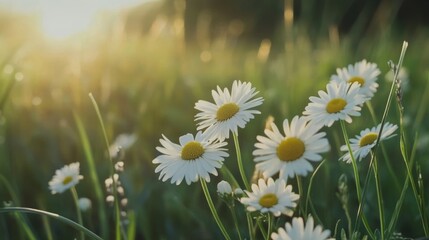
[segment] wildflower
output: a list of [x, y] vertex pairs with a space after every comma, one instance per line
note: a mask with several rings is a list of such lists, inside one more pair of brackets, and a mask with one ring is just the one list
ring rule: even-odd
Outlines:
[[271, 128], [264, 131], [267, 137], [263, 136], [257, 136], [258, 143], [255, 144], [256, 150], [252, 151], [255, 157], [254, 161], [257, 162], [256, 169], [261, 171], [265, 178], [271, 177], [279, 171], [280, 177], [286, 180], [289, 177], [294, 177], [295, 174], [299, 175], [306, 176], [308, 172], [313, 171], [313, 167], [309, 162], [317, 162], [322, 160], [321, 153], [329, 151], [330, 147], [328, 141], [325, 137], [325, 132], [319, 132], [320, 126], [307, 121], [304, 117], [295, 116], [289, 124], [288, 118], [283, 121], [283, 128], [284, 136], [279, 130], [275, 124], [271, 122]]
[[[350, 145], [353, 155], [355, 159], [360, 160], [366, 157], [371, 150], [375, 146], [381, 127], [381, 123], [379, 125], [370, 129], [361, 130], [360, 135], [356, 135], [354, 139], [350, 139]], [[383, 132], [382, 132], [380, 137], [380, 141], [388, 139], [395, 135], [392, 135], [397, 128], [397, 125], [386, 122], [383, 128]], [[347, 145], [343, 145], [340, 149], [342, 151], [348, 151], [339, 159], [351, 163], [351, 157]]]
[[117, 136], [114, 142], [114, 143], [109, 146], [109, 153], [111, 158], [115, 158], [117, 157], [120, 150], [124, 149], [124, 150], [129, 148], [135, 143], [137, 139], [137, 135], [135, 134], [121, 134]]
[[152, 162], [155, 164], [159, 164], [155, 170], [155, 173], [161, 172], [159, 178], [165, 181], [171, 177], [171, 183], [176, 183], [178, 186], [184, 178], [189, 186], [193, 182], [197, 181], [200, 177], [209, 182], [210, 180], [209, 172], [217, 177], [217, 172], [216, 168], [220, 168], [222, 166], [224, 158], [230, 156], [222, 147], [226, 145], [226, 142], [221, 142], [210, 140], [200, 131], [196, 134], [195, 139], [192, 134], [188, 134], [184, 135], [179, 138], [180, 145], [172, 142], [163, 135], [163, 139], [159, 139], [162, 147], [155, 148], [163, 154], [155, 158]]
[[271, 234], [271, 238], [274, 240], [324, 240], [329, 238], [330, 232], [329, 230], [325, 230], [320, 226], [318, 225], [314, 228], [314, 222], [313, 217], [309, 216], [305, 225], [303, 220], [301, 217], [297, 218], [296, 217], [292, 219], [292, 226], [288, 221], [285, 225], [285, 228], [279, 228], [278, 231]]
[[52, 179], [49, 183], [49, 187], [52, 193], [52, 194], [61, 193], [70, 188], [76, 185], [79, 181], [79, 180], [83, 179], [83, 176], [79, 175], [79, 162], [75, 162], [65, 166], [62, 168], [58, 170], [56, 170], [55, 174]]
[[86, 211], [90, 209], [92, 205], [92, 203], [90, 199], [83, 197], [78, 199], [78, 205], [80, 210], [82, 211]]
[[275, 182], [272, 178], [268, 178], [267, 184], [264, 179], [259, 179], [257, 184], [252, 184], [252, 192], [244, 190], [248, 197], [244, 197], [240, 199], [241, 203], [247, 206], [247, 211], [259, 211], [263, 213], [271, 212], [274, 216], [279, 216], [283, 214], [290, 216], [293, 214], [293, 210], [290, 208], [295, 208], [297, 205], [296, 201], [299, 199], [299, 195], [292, 192], [292, 185], [286, 185], [285, 179], [277, 179]]
[[228, 195], [232, 193], [232, 189], [231, 185], [227, 182], [223, 180], [217, 184], [217, 190], [218, 194], [223, 195]]
[[310, 97], [309, 99], [311, 102], [305, 107], [305, 111], [302, 113], [309, 119], [323, 126], [323, 125], [329, 127], [337, 120], [344, 120], [349, 123], [353, 122], [351, 116], [360, 116], [361, 105], [364, 101], [363, 95], [359, 94], [359, 83], [354, 83], [352, 84], [344, 82], [337, 83], [335, 82], [331, 82], [326, 85], [327, 92], [321, 91], [318, 92], [319, 97]]
[[226, 87], [223, 91], [218, 85], [217, 90], [218, 91], [212, 90], [212, 95], [215, 102], [214, 104], [206, 101], [200, 100], [195, 104], [195, 109], [196, 109], [202, 112], [195, 114], [195, 120], [200, 121], [197, 125], [197, 130], [205, 129], [205, 133], [211, 138], [217, 138], [221, 141], [228, 138], [230, 130], [237, 135], [238, 127], [243, 128], [249, 120], [254, 118], [254, 114], [260, 114], [260, 112], [251, 108], [261, 105], [263, 101], [262, 97], [252, 99], [258, 92], [248, 83], [235, 80], [233, 83], [231, 94]]
[[373, 97], [375, 92], [377, 91], [378, 85], [376, 81], [378, 76], [381, 72], [377, 66], [377, 64], [368, 62], [365, 60], [361, 60], [363, 61], [358, 62], [353, 65], [349, 64], [347, 68], [337, 68], [337, 74], [331, 76], [331, 81], [338, 83], [342, 82], [351, 83], [355, 82], [359, 83], [360, 87], [359, 93], [365, 96], [365, 100], [368, 100]]
[[[409, 74], [407, 68], [403, 67], [401, 67], [398, 73], [398, 80], [397, 85], [405, 92], [409, 90], [410, 85], [410, 81]], [[394, 79], [394, 71], [388, 71], [385, 76], [385, 80], [388, 82], [392, 82]]]

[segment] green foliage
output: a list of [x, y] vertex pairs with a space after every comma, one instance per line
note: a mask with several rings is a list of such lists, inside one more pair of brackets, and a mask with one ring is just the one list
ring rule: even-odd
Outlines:
[[[48, 182], [56, 169], [68, 163], [79, 161], [84, 179], [76, 188], [80, 195], [93, 199], [92, 211], [83, 213], [84, 223], [90, 230], [108, 239], [113, 237], [114, 209], [103, 202], [106, 194], [100, 182], [112, 175], [104, 135], [112, 142], [120, 133], [136, 133], [139, 139], [131, 148], [124, 150], [125, 171], [120, 175], [128, 200], [128, 237], [138, 239], [186, 239], [200, 237], [204, 239], [218, 239], [222, 236], [209, 212], [201, 190], [196, 186], [176, 186], [158, 181], [151, 162], [158, 154], [155, 149], [163, 133], [176, 139], [187, 132], [195, 132], [193, 105], [200, 99], [209, 100], [211, 90], [217, 86], [226, 87], [235, 79], [252, 82], [266, 101], [259, 109], [263, 113], [255, 118], [239, 136], [244, 171], [249, 177], [253, 171], [252, 154], [257, 135], [263, 134], [265, 119], [272, 115], [276, 123], [301, 113], [311, 96], [324, 87], [337, 67], [342, 67], [365, 58], [378, 64], [382, 72], [379, 81], [380, 87], [372, 102], [379, 120], [391, 84], [384, 81], [384, 75], [390, 70], [386, 61], [397, 58], [402, 37], [391, 31], [371, 37], [353, 35], [342, 38], [337, 42], [317, 34], [297, 31], [285, 40], [284, 52], [276, 53], [266, 60], [258, 55], [258, 49], [230, 48], [221, 37], [204, 50], [207, 58], [199, 48], [185, 45], [178, 35], [156, 35], [139, 36], [133, 33], [116, 33], [107, 27], [107, 30], [89, 33], [82, 39], [60, 42], [49, 42], [30, 32], [16, 35], [8, 29], [7, 41], [0, 41], [1, 69], [14, 69], [0, 73], [0, 154], [0, 204], [12, 200], [16, 206], [39, 208], [75, 219], [72, 199], [65, 195], [51, 195], [48, 189]], [[401, 232], [406, 236], [417, 237], [426, 235], [418, 223], [421, 218], [427, 226], [427, 204], [424, 189], [429, 171], [427, 143], [422, 142], [428, 135], [427, 100], [429, 96], [427, 65], [429, 61], [427, 35], [410, 38], [410, 47], [403, 65], [409, 70], [411, 82], [409, 91], [403, 93], [404, 120], [403, 127], [410, 131], [400, 133], [401, 145], [394, 141], [385, 143], [387, 159], [380, 154], [379, 168], [387, 220], [394, 216], [390, 231]], [[349, 165], [338, 162], [339, 146], [343, 144], [340, 128], [336, 128], [329, 136], [332, 147], [318, 173], [312, 176], [305, 206], [317, 215], [325, 228], [334, 229], [340, 229], [340, 239], [346, 239], [352, 228], [349, 218], [355, 219], [358, 203], [357, 191], [348, 179], [353, 179], [353, 173]], [[49, 220], [50, 232], [41, 220], [21, 214], [11, 215], [0, 212], [0, 231], [12, 236], [23, 228], [29, 238], [48, 238], [59, 239], [69, 236], [70, 229]], [[375, 186], [371, 185], [367, 188], [365, 213], [371, 226], [378, 226], [378, 216]], [[354, 119], [349, 131], [353, 135], [369, 125], [370, 113], [365, 110], [362, 117]], [[409, 181], [416, 184], [414, 191], [392, 187], [392, 176], [385, 161], [389, 161], [396, 181], [401, 185]], [[105, 131], [101, 132], [96, 113], [88, 96], [91, 91], [104, 118]], [[367, 239], [365, 228], [361, 226], [350, 239]], [[225, 164], [237, 177], [240, 170], [229, 158]], [[221, 212], [229, 212], [221, 200], [214, 198], [214, 205]], [[393, 108], [389, 113], [388, 121], [397, 122], [399, 111]], [[405, 169], [402, 160], [415, 161], [419, 168]], [[413, 136], [416, 131], [420, 136], [412, 146], [402, 143]], [[222, 177], [214, 177], [208, 187], [211, 193]], [[234, 226], [226, 213], [220, 216], [227, 226]], [[402, 207], [386, 200], [400, 198], [403, 202]], [[369, 164], [363, 161], [359, 173], [365, 174]], [[311, 15], [311, 9], [304, 9], [303, 14]], [[303, 179], [304, 186], [308, 186], [308, 179]], [[242, 233], [248, 227], [242, 223]], [[21, 220], [23, 224], [16, 224], [15, 219]], [[327, 25], [327, 17], [320, 24]], [[340, 175], [342, 189], [338, 189]]]

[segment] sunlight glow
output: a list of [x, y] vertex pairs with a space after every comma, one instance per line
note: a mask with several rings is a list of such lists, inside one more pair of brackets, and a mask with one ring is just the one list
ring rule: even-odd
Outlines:
[[86, 4], [80, 1], [53, 1], [43, 7], [41, 13], [41, 26], [44, 33], [48, 38], [57, 39], [62, 39], [82, 32], [88, 29], [94, 18], [97, 11], [96, 7], [87, 3]]

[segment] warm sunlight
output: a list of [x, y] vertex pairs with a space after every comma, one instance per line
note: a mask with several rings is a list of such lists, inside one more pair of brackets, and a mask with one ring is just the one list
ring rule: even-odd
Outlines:
[[41, 13], [41, 25], [43, 32], [48, 38], [59, 39], [65, 38], [78, 33], [85, 31], [89, 27], [92, 22], [97, 11], [94, 5], [83, 4], [78, 1], [69, 1], [67, 2], [61, 1], [57, 2], [51, 2], [49, 5], [47, 4], [42, 8]]

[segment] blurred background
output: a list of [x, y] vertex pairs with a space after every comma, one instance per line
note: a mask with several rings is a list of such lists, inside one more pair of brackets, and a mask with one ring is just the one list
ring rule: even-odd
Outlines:
[[[159, 181], [152, 160], [159, 154], [155, 149], [163, 133], [175, 143], [182, 134], [195, 133], [194, 105], [199, 99], [212, 101], [211, 92], [217, 85], [230, 88], [234, 79], [252, 82], [266, 102], [258, 109], [262, 112], [239, 133], [247, 174], [252, 177], [254, 168], [252, 153], [257, 135], [262, 135], [267, 117], [273, 116], [278, 125], [285, 119], [301, 114], [308, 102], [308, 97], [316, 95], [318, 90], [323, 89], [337, 69], [364, 59], [377, 63], [382, 73], [379, 77], [379, 90], [372, 103], [380, 120], [390, 87], [388, 60], [398, 61], [403, 40], [410, 43], [404, 62], [409, 82], [403, 94], [407, 126], [411, 144], [417, 131], [416, 158], [425, 179], [429, 174], [427, 159], [429, 135], [427, 111], [428, 95], [427, 91], [429, 54], [429, 0], [332, 0], [328, 1], [310, 0], [160, 0], [94, 1], [0, 0], [0, 171], [3, 181], [0, 185], [0, 201], [9, 203], [13, 195], [4, 182], [9, 183], [19, 201], [11, 204], [43, 209], [75, 219], [70, 192], [52, 196], [47, 186], [56, 169], [72, 162], [80, 161], [83, 180], [77, 185], [78, 195], [92, 199], [93, 209], [83, 215], [88, 228], [107, 239], [114, 233], [99, 222], [101, 209], [106, 212], [109, 225], [113, 222], [112, 207], [98, 198], [91, 178], [94, 174], [87, 161], [92, 157], [96, 167], [96, 175], [105, 196], [104, 179], [109, 177], [109, 158], [100, 125], [89, 95], [93, 95], [101, 111], [109, 141], [112, 145], [119, 136], [132, 137], [129, 146], [122, 142], [123, 149], [121, 158], [126, 166], [120, 177], [128, 203], [124, 208], [131, 223], [135, 224], [134, 239], [221, 239], [198, 184], [177, 186]], [[336, 195], [339, 175], [346, 174], [349, 180], [351, 211], [356, 212], [353, 177], [350, 165], [337, 162], [343, 140], [338, 126], [328, 130], [332, 149], [316, 177], [312, 200], [325, 228], [334, 230], [338, 221], [339, 227], [346, 227], [346, 218]], [[393, 210], [405, 177], [397, 138], [386, 143], [396, 180], [387, 171], [382, 173], [388, 218]], [[396, 230], [409, 238], [423, 236], [414, 197], [409, 193]], [[35, 216], [27, 216], [25, 220], [41, 239], [60, 239], [70, 236], [70, 229], [60, 223]], [[0, 234], [6, 239], [26, 239], [20, 225], [13, 216], [1, 214], [0, 219]], [[371, 187], [368, 191], [367, 216], [374, 226], [378, 224], [375, 191]], [[349, 135], [354, 136], [362, 129], [374, 126], [368, 125], [369, 111], [364, 109], [362, 118], [356, 118], [349, 127]], [[215, 187], [222, 177], [213, 177], [209, 186], [226, 222], [231, 221], [227, 209], [215, 195]], [[231, 141], [229, 148], [231, 157], [225, 163], [239, 178]], [[388, 121], [399, 123], [395, 105]], [[366, 173], [367, 163], [362, 163], [362, 173]]]

